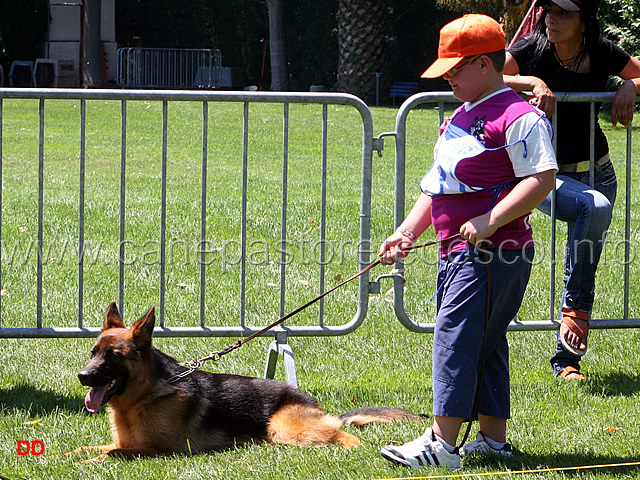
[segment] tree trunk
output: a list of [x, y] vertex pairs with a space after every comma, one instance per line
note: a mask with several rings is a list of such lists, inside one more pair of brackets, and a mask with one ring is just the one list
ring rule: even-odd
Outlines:
[[269, 39], [271, 74], [271, 91], [285, 91], [290, 90], [285, 36], [284, 15], [284, 0], [266, 0], [268, 10], [269, 26]]
[[386, 19], [387, 12], [384, 0], [340, 0], [338, 14], [339, 54], [338, 77], [338, 90], [356, 95], [366, 102], [374, 103], [378, 92], [380, 101], [384, 101], [388, 96], [389, 86], [388, 47], [386, 41], [387, 28]]
[[104, 88], [106, 85], [102, 72], [101, 29], [101, 6], [102, 0], [83, 0], [82, 9], [82, 30], [80, 66], [81, 70], [81, 82], [83, 87]]

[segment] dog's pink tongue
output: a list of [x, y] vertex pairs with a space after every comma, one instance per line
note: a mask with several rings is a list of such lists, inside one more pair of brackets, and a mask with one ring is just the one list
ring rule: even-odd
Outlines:
[[95, 387], [91, 389], [88, 393], [85, 398], [85, 405], [88, 411], [92, 413], [97, 413], [99, 410], [102, 404], [104, 396], [109, 386], [109, 384], [99, 387]]

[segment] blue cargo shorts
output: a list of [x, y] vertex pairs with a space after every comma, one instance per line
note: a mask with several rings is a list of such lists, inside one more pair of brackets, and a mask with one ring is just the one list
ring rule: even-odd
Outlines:
[[[531, 247], [516, 250], [468, 248], [465, 252], [452, 255], [441, 260], [438, 273], [438, 310], [433, 342], [433, 415], [470, 418], [479, 382], [482, 362], [484, 363], [477, 414], [506, 418], [510, 417], [510, 395], [508, 345], [506, 335], [507, 327], [519, 310], [529, 278], [535, 249]], [[491, 295], [489, 311], [487, 312], [487, 288], [490, 282]], [[484, 361], [481, 360], [484, 343]]]

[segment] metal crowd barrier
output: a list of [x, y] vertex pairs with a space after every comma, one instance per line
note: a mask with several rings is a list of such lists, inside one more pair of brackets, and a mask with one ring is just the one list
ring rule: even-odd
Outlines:
[[[405, 187], [406, 177], [407, 119], [410, 112], [417, 107], [423, 105], [438, 106], [440, 125], [444, 119], [445, 105], [461, 103], [449, 92], [431, 92], [417, 94], [406, 100], [401, 106], [397, 115], [395, 131], [381, 134], [380, 137], [390, 136], [395, 137], [396, 156], [395, 161], [395, 199], [394, 222], [395, 227], [399, 226], [405, 216], [406, 198]], [[623, 318], [595, 318], [590, 321], [591, 328], [603, 329], [612, 328], [631, 328], [640, 327], [640, 318], [629, 318], [629, 312], [631, 252], [631, 227], [632, 145], [632, 126], [627, 127], [626, 150], [625, 216], [624, 229]], [[521, 321], [514, 319], [508, 329], [516, 331], [556, 330], [560, 327], [556, 317], [558, 311], [557, 304], [559, 300], [556, 290], [556, 264], [563, 265], [563, 258], [558, 262], [555, 255], [557, 239], [556, 231], [555, 205], [553, 205], [551, 215], [550, 278], [549, 300], [548, 307], [549, 315], [547, 319]], [[394, 310], [399, 321], [408, 329], [415, 332], [432, 333], [435, 327], [435, 323], [411, 317], [406, 311], [404, 285], [407, 265], [403, 262], [396, 264], [393, 273], [379, 278], [389, 277], [393, 279]], [[557, 102], [589, 102], [591, 106], [590, 172], [593, 179], [594, 159], [594, 133], [596, 113], [595, 102], [610, 103], [616, 93], [606, 92], [564, 93], [560, 92], [555, 94]], [[555, 127], [558, 116], [556, 112], [552, 119]], [[415, 199], [410, 197], [410, 207]], [[595, 289], [608, 287], [597, 285]], [[564, 235], [560, 240], [564, 244]], [[605, 295], [609, 292], [601, 292]]]
[[180, 49], [158, 48], [118, 48], [117, 55], [117, 84], [124, 88], [180, 88], [184, 89], [203, 88], [220, 88], [223, 82], [222, 57], [220, 50], [214, 49]]
[[[83, 314], [85, 269], [84, 255], [78, 258], [77, 326], [44, 326], [43, 321], [43, 267], [47, 260], [43, 255], [45, 190], [44, 173], [46, 163], [45, 144], [45, 119], [48, 105], [58, 100], [80, 100], [80, 116], [78, 200], [79, 204], [78, 239], [79, 251], [84, 251], [86, 210], [85, 199], [86, 184], [85, 171], [87, 113], [93, 101], [115, 100], [121, 102], [120, 151], [119, 256], [118, 304], [122, 313], [125, 294], [125, 269], [130, 268], [126, 259], [127, 238], [125, 214], [127, 210], [127, 178], [125, 174], [128, 164], [127, 146], [137, 141], [127, 129], [128, 106], [134, 102], [162, 102], [162, 138], [157, 139], [161, 149], [160, 274], [158, 279], [159, 299], [155, 336], [197, 336], [244, 337], [261, 330], [265, 325], [249, 325], [246, 319], [247, 211], [248, 185], [247, 168], [255, 158], [249, 153], [249, 120], [251, 108], [257, 103], [282, 105], [282, 187], [280, 241], [285, 246], [287, 241], [287, 188], [289, 152], [289, 105], [298, 103], [317, 104], [321, 110], [321, 186], [320, 241], [322, 257], [329, 242], [325, 233], [328, 153], [327, 148], [329, 105], [348, 106], [360, 115], [362, 123], [360, 218], [358, 260], [361, 269], [370, 263], [369, 243], [370, 236], [372, 151], [374, 146], [372, 113], [360, 99], [352, 95], [331, 93], [301, 94], [293, 93], [166, 91], [60, 89], [0, 89], [0, 160], [3, 155], [3, 129], [7, 120], [3, 118], [3, 106], [7, 99], [33, 99], [39, 102], [37, 215], [37, 265], [34, 279], [37, 306], [32, 328], [13, 328], [4, 326], [0, 317], [0, 338], [93, 337], [99, 335], [100, 327], [86, 327]], [[167, 163], [169, 107], [170, 102], [202, 102], [202, 138], [200, 210], [200, 242], [207, 243], [207, 177], [212, 166], [208, 156], [208, 129], [212, 120], [209, 105], [215, 102], [235, 102], [243, 106], [242, 123], [242, 150], [237, 162], [242, 165], [241, 192], [240, 282], [239, 315], [236, 326], [211, 326], [205, 317], [205, 293], [208, 289], [204, 248], [200, 253], [199, 302], [199, 326], [170, 326], [165, 323], [166, 264], [167, 254]], [[364, 321], [367, 311], [370, 284], [368, 272], [359, 278], [357, 309], [352, 318], [341, 325], [325, 325], [322, 300], [320, 301], [317, 325], [283, 325], [264, 334], [275, 338], [269, 350], [265, 375], [272, 378], [278, 355], [283, 356], [287, 381], [293, 385], [297, 384], [293, 355], [287, 343], [288, 336], [335, 336], [352, 332]], [[287, 261], [280, 264], [280, 316], [285, 315], [285, 285], [287, 278]], [[319, 294], [325, 290], [326, 262], [320, 261], [317, 270]], [[12, 180], [3, 177], [0, 161], [0, 190]], [[5, 205], [0, 195], [0, 229]], [[47, 314], [47, 323], [51, 323], [51, 315]], [[0, 262], [0, 276], [4, 272]], [[0, 316], [4, 311], [0, 302]]]

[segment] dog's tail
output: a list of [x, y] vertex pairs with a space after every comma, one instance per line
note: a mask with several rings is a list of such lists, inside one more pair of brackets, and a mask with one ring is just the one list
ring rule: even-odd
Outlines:
[[408, 411], [403, 409], [392, 407], [367, 407], [350, 411], [344, 414], [339, 417], [345, 425], [350, 424], [360, 426], [372, 423], [391, 423], [397, 421], [406, 421], [417, 422], [429, 417], [425, 414], [415, 415]]

